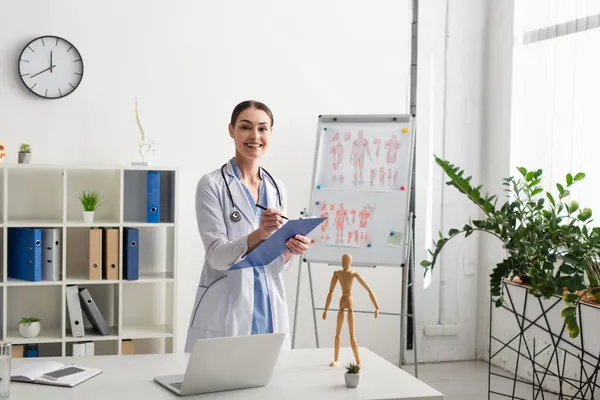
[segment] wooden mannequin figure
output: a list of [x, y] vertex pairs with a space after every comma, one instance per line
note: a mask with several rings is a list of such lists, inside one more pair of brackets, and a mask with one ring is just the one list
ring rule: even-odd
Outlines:
[[354, 278], [366, 289], [375, 308], [375, 318], [377, 318], [379, 313], [379, 308], [377, 300], [374, 294], [365, 279], [358, 273], [350, 269], [352, 258], [349, 254], [342, 255], [342, 270], [338, 270], [333, 273], [328, 294], [326, 300], [325, 310], [322, 315], [324, 321], [327, 316], [327, 311], [331, 303], [333, 292], [339, 280], [342, 291], [340, 300], [337, 321], [336, 333], [334, 343], [334, 360], [329, 366], [337, 366], [339, 363], [340, 337], [342, 327], [344, 319], [344, 312], [346, 309], [348, 316], [348, 324], [350, 340], [350, 344], [357, 364], [360, 365], [360, 359], [358, 349], [358, 345], [355, 336], [353, 307], [352, 288]]

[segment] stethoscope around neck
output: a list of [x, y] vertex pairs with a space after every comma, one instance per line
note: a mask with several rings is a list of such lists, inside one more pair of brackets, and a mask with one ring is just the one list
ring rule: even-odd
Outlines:
[[[233, 210], [230, 214], [231, 221], [235, 222], [239, 222], [241, 219], [241, 214], [234, 202], [227, 180], [224, 173], [224, 170], [227, 164], [224, 164], [221, 168], [221, 174], [226, 186], [228, 196], [232, 205]], [[264, 168], [260, 167], [264, 172], [268, 175], [276, 189], [278, 199], [279, 207], [282, 207], [282, 203], [279, 189], [274, 179], [270, 173], [266, 170]]]

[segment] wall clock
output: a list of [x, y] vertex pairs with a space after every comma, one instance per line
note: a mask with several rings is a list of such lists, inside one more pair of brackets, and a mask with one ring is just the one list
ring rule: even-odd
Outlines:
[[46, 99], [56, 99], [65, 97], [74, 91], [79, 85], [82, 79], [84, 70], [82, 57], [77, 49], [68, 40], [55, 36], [48, 35], [35, 38], [25, 46], [20, 55], [18, 63], [18, 68], [21, 79], [25, 86], [34, 94]]

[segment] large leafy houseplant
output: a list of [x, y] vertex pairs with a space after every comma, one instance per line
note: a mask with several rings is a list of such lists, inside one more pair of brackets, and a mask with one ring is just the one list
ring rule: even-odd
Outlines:
[[523, 167], [518, 168], [521, 177], [503, 178], [507, 200], [499, 208], [497, 196], [481, 193], [482, 186], [473, 187], [471, 183], [472, 177], [464, 177], [464, 171], [447, 161], [434, 156], [436, 162], [450, 179], [446, 184], [454, 187], [466, 196], [482, 210], [484, 217], [478, 220], [471, 220], [459, 229], [450, 229], [447, 236], [440, 232], [439, 240], [434, 241], [430, 260], [424, 260], [420, 263], [427, 271], [434, 267], [444, 246], [452, 239], [463, 233], [466, 238], [476, 231], [486, 232], [498, 238], [506, 251], [506, 257], [495, 266], [490, 276], [491, 296], [498, 308], [504, 301], [504, 281], [518, 278], [528, 286], [531, 295], [548, 299], [555, 295], [563, 296], [565, 307], [561, 314], [571, 337], [577, 337], [579, 333], [575, 304], [587, 295], [586, 274], [590, 283], [591, 293], [600, 296], [600, 256], [600, 228], [590, 228], [592, 212], [589, 208], [580, 209], [578, 202], [569, 200], [571, 187], [586, 177], [584, 173], [567, 174], [565, 183], [556, 183], [557, 192], [545, 191], [542, 185], [542, 170], [529, 171]]

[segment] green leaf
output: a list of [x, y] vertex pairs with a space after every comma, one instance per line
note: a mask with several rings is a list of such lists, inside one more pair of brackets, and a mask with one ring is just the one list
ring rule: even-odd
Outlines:
[[421, 261], [420, 265], [423, 267], [429, 267], [433, 264], [430, 261], [424, 260], [422, 261]]
[[562, 195], [563, 194], [565, 189], [564, 188], [561, 184], [557, 183], [556, 186], [558, 190], [560, 195]]
[[453, 236], [459, 233], [459, 230], [455, 229], [450, 229], [449, 232], [449, 236]]
[[563, 264], [559, 269], [561, 272], [568, 275], [575, 274], [578, 270], [572, 266], [567, 264]]
[[569, 172], [566, 176], [566, 178], [567, 186], [571, 186], [573, 182], [573, 177]]
[[535, 178], [535, 172], [531, 171], [526, 174], [525, 178], [528, 182]]
[[584, 179], [586, 175], [584, 174], [586, 173], [579, 172], [581, 173], [577, 173], [574, 178], [575, 181], [579, 181]]
[[547, 192], [546, 195], [547, 196], [549, 200], [553, 207], [554, 206], [556, 205], [556, 204], [554, 199], [552, 195], [550, 194], [552, 193]]
[[573, 200], [571, 203], [571, 205], [569, 211], [572, 213], [578, 210], [579, 208], [579, 203], [577, 201]]
[[561, 315], [563, 318], [572, 315], [574, 315], [576, 311], [576, 308], [572, 306], [571, 306], [562, 310]]
[[517, 169], [521, 174], [524, 178], [527, 174], [527, 170], [523, 167], [518, 167]]
[[573, 293], [569, 293], [563, 296], [564, 300], [567, 303], [572, 303], [576, 301], [579, 297], [579, 296]]
[[533, 190], [531, 194], [532, 197], [537, 195], [543, 192], [543, 189], [542, 188], [538, 188], [534, 190]]

